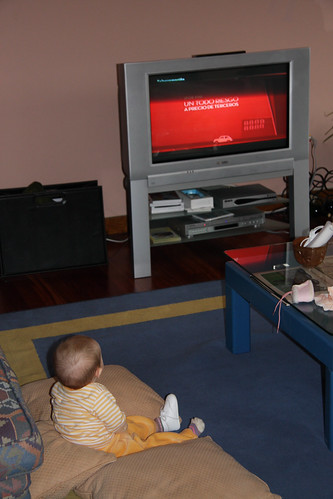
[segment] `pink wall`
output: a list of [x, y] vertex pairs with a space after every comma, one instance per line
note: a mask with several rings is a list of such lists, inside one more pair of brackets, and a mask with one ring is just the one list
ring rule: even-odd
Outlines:
[[[117, 103], [116, 64], [120, 62], [185, 57], [193, 54], [239, 50], [255, 51], [306, 46], [311, 47], [311, 108], [310, 133], [316, 139], [318, 166], [331, 167], [333, 142], [322, 145], [324, 132], [331, 124], [323, 114], [333, 109], [332, 89], [333, 75], [332, 55], [333, 39], [333, 2], [328, 0], [237, 0], [233, 2], [222, 0], [140, 0], [0, 0], [0, 146], [1, 188], [24, 186], [35, 180], [45, 183], [58, 183], [96, 179], [103, 185], [105, 216], [123, 215], [126, 211], [120, 156]], [[268, 184], [280, 192], [283, 186], [280, 180], [273, 180]]]

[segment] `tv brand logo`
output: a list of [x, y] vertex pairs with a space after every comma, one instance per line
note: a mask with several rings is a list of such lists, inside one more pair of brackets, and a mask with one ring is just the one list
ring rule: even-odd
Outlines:
[[178, 78], [158, 78], [157, 81], [156, 79], [157, 83], [162, 83], [179, 82], [184, 82], [185, 80], [185, 78], [184, 77], [180, 77]]

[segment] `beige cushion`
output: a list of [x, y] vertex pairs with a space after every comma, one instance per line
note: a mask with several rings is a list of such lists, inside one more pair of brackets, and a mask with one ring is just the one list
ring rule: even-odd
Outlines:
[[76, 494], [85, 499], [180, 499], [271, 499], [281, 497], [271, 493], [268, 487], [264, 482], [244, 468], [209, 437], [205, 437], [178, 444], [170, 445], [151, 449], [135, 454], [120, 458], [115, 462], [102, 468], [83, 483], [74, 489]]
[[55, 381], [53, 378], [46, 379], [32, 382], [22, 386], [21, 388], [23, 396], [33, 417], [35, 421], [50, 421], [51, 417], [51, 413], [50, 390]]
[[[187, 498], [196, 499], [208, 498], [235, 499], [271, 499], [280, 497], [271, 494], [267, 485], [261, 480], [243, 467], [208, 437], [198, 439], [183, 443], [156, 448], [114, 460], [115, 456], [67, 442], [54, 430], [50, 417], [51, 409], [49, 392], [54, 380], [46, 379], [30, 383], [22, 387], [22, 392], [27, 404], [41, 431], [45, 449], [45, 459], [43, 465], [31, 475], [31, 499], [62, 499], [73, 487], [77, 495], [85, 499], [136, 499], [140, 497], [162, 499], [166, 498], [181, 499]], [[122, 366], [105, 366], [100, 380], [115, 396], [120, 407], [128, 415], [138, 414], [153, 418], [157, 416], [164, 401], [152, 389]]]
[[36, 423], [42, 436], [44, 447], [44, 461], [41, 467], [31, 474], [31, 482], [30, 491], [32, 499], [63, 499], [70, 490], [79, 484], [105, 465], [116, 460], [115, 456], [83, 446], [76, 445], [66, 441], [54, 429], [52, 421], [41, 421]]

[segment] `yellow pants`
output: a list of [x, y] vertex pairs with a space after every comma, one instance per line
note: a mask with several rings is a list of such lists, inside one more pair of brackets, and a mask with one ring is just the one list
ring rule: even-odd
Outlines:
[[140, 416], [131, 416], [127, 418], [128, 429], [124, 432], [114, 434], [111, 442], [101, 450], [105, 452], [112, 453], [117, 457], [123, 456], [138, 452], [154, 447], [183, 442], [192, 439], [197, 438], [197, 436], [188, 428], [179, 433], [173, 432], [156, 432], [156, 425], [154, 420], [152, 419]]

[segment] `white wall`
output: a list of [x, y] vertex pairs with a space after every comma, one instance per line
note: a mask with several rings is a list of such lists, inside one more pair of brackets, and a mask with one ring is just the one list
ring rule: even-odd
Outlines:
[[[227, 0], [81, 0], [0, 0], [0, 159], [1, 177], [0, 188], [24, 186], [35, 180], [45, 183], [56, 183], [97, 179], [103, 187], [105, 216], [123, 215], [126, 211], [120, 155], [117, 101], [116, 64], [120, 62], [185, 57], [195, 54], [241, 50], [254, 51], [307, 46], [311, 47], [311, 72], [310, 133], [316, 139], [318, 165], [331, 169], [333, 140], [323, 145], [324, 132], [332, 124], [323, 114], [333, 109], [332, 87], [333, 79], [332, 51], [333, 43], [333, 2], [329, 0]], [[283, 184], [277, 181], [276, 190], [282, 190]]]

